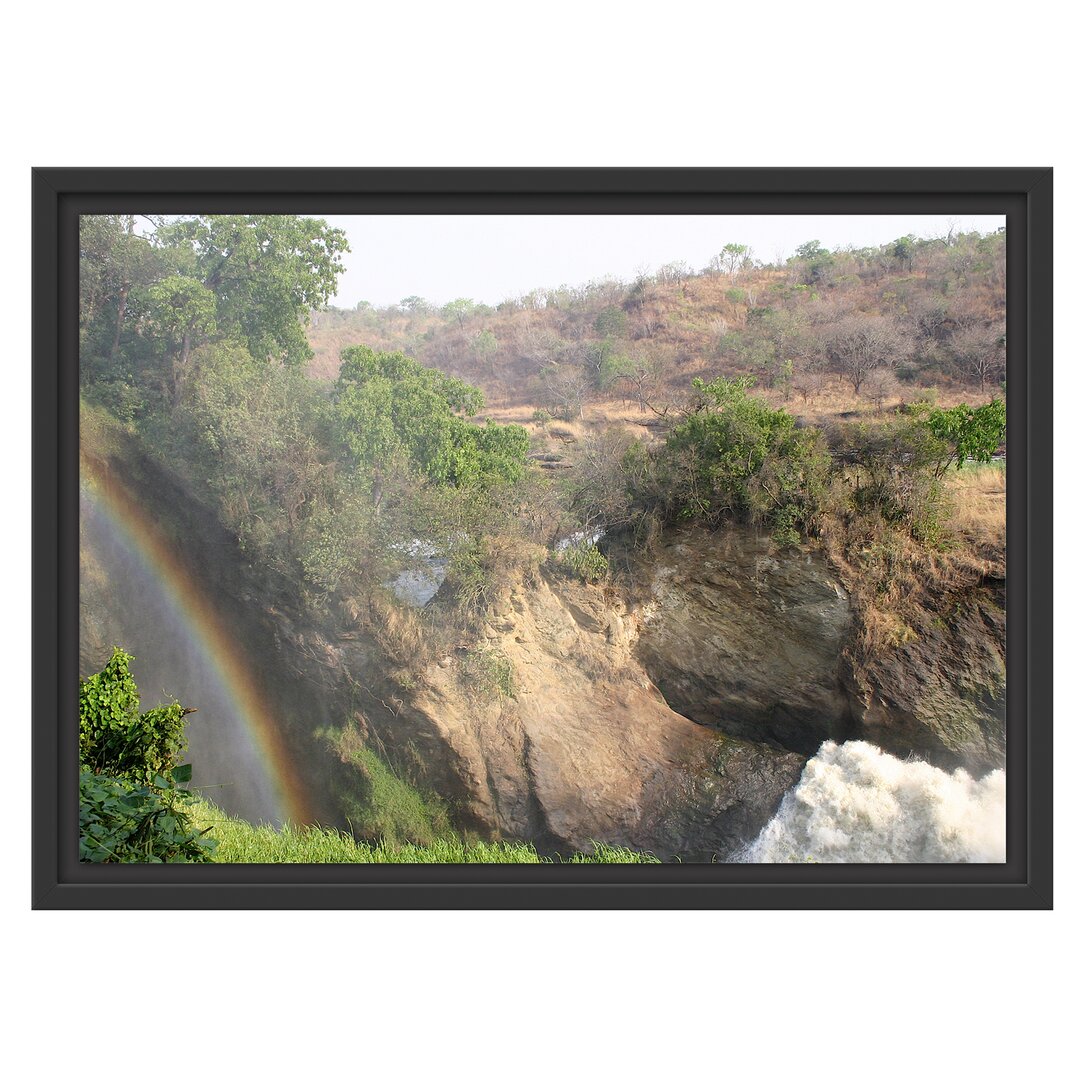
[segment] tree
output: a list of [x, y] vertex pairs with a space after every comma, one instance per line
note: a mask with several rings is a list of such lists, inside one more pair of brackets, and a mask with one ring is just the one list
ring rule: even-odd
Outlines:
[[377, 353], [363, 345], [343, 349], [335, 403], [339, 428], [355, 462], [371, 476], [372, 501], [377, 507], [383, 498], [383, 483], [394, 461], [439, 485], [484, 487], [519, 479], [524, 471], [528, 435], [521, 426], [475, 425], [468, 421], [484, 404], [480, 390], [434, 369], [428, 368], [401, 353]]
[[804, 284], [812, 285], [824, 282], [828, 276], [834, 262], [834, 258], [831, 252], [824, 248], [818, 240], [810, 240], [797, 247], [795, 255], [789, 262], [795, 264], [800, 267], [802, 280]]
[[891, 244], [891, 254], [898, 264], [910, 271], [912, 266], [916, 250], [916, 240], [911, 234], [900, 237]]
[[147, 297], [150, 324], [165, 340], [172, 358], [171, 373], [171, 390], [175, 400], [187, 368], [192, 348], [207, 341], [217, 329], [216, 315], [217, 305], [214, 293], [196, 280], [179, 275], [171, 275], [149, 289]]
[[134, 232], [134, 218], [126, 215], [82, 215], [79, 226], [80, 350], [86, 376], [95, 365], [97, 376], [115, 370], [131, 292], [144, 288], [168, 272], [166, 260], [152, 246], [148, 238]]
[[215, 320], [219, 334], [240, 341], [257, 360], [275, 359], [297, 367], [313, 355], [302, 331], [311, 311], [326, 306], [334, 292], [342, 266], [341, 255], [349, 250], [344, 232], [317, 219], [286, 215], [209, 215], [182, 219], [158, 229], [157, 243], [189, 252], [193, 264], [189, 275], [215, 295]]
[[600, 337], [626, 338], [628, 330], [628, 319], [626, 313], [618, 306], [607, 306], [598, 313], [594, 321], [594, 329]]
[[285, 574], [295, 574], [310, 518], [335, 500], [334, 449], [325, 397], [318, 384], [299, 369], [254, 360], [244, 347], [230, 341], [203, 345], [192, 353], [191, 368], [199, 376], [183, 380], [171, 430], [182, 439], [190, 470], [214, 496], [222, 522], [237, 536], [243, 548], [259, 552], [261, 562]]
[[770, 524], [782, 543], [796, 543], [799, 533], [815, 524], [823, 502], [828, 461], [816, 429], [797, 429], [794, 418], [781, 409], [775, 410], [748, 393], [754, 381], [746, 377], [732, 380], [718, 378], [709, 383], [693, 380], [699, 398], [698, 407], [671, 431], [660, 454], [660, 478], [665, 503], [676, 518], [703, 517], [714, 523], [729, 516]]
[[475, 302], [468, 298], [457, 298], [445, 304], [441, 310], [443, 317], [456, 319], [460, 328], [464, 327], [465, 321], [474, 311], [476, 307]]
[[570, 507], [579, 523], [587, 530], [600, 526], [608, 530], [628, 524], [633, 520], [635, 508], [623, 462], [630, 448], [637, 441], [624, 430], [609, 429], [597, 434], [587, 434], [581, 442], [575, 468], [568, 473], [565, 488]]
[[425, 299], [417, 295], [411, 295], [404, 298], [399, 302], [399, 306], [402, 310], [412, 314], [422, 315], [430, 313], [433, 309], [432, 305]]
[[959, 470], [967, 460], [988, 464], [1005, 439], [1006, 423], [1006, 408], [1004, 400], [995, 399], [985, 405], [978, 407], [962, 404], [950, 409], [935, 409], [929, 412], [925, 421], [927, 428], [948, 447], [948, 451], [936, 462], [936, 473], [941, 476], [953, 465]]
[[473, 347], [478, 356], [489, 366], [490, 373], [493, 377], [495, 373], [494, 362], [495, 356], [498, 350], [498, 341], [494, 333], [490, 329], [486, 328], [476, 335], [473, 342]]
[[866, 396], [876, 407], [880, 412], [886, 400], [899, 393], [899, 382], [891, 369], [884, 367], [878, 367], [869, 372], [864, 381], [863, 386]]
[[602, 374], [604, 385], [610, 385], [617, 381], [623, 381], [631, 386], [640, 412], [645, 412], [649, 402], [649, 390], [656, 381], [664, 360], [659, 354], [648, 354], [636, 353], [631, 355], [613, 354], [606, 357]]
[[903, 340], [893, 320], [887, 317], [855, 312], [841, 319], [833, 328], [829, 336], [827, 346], [830, 357], [844, 378], [850, 382], [856, 395], [860, 393], [864, 381], [870, 371], [884, 365], [893, 365], [903, 355]]
[[544, 369], [541, 376], [544, 389], [544, 404], [554, 416], [567, 421], [581, 417], [585, 398], [588, 391], [588, 384], [585, 374], [576, 365], [555, 363]]
[[750, 249], [745, 245], [729, 243], [710, 261], [709, 269], [715, 272], [721, 271], [728, 274], [731, 280], [735, 280], [739, 271], [748, 259], [750, 254]]
[[984, 392], [988, 382], [998, 380], [1004, 375], [1006, 357], [1005, 353], [1006, 337], [1003, 327], [970, 326], [960, 330], [952, 337], [950, 342], [959, 365], [966, 374], [979, 380], [980, 391]]
[[666, 284], [679, 284], [690, 275], [691, 271], [687, 263], [681, 259], [664, 264], [658, 271], [656, 277], [657, 281]]

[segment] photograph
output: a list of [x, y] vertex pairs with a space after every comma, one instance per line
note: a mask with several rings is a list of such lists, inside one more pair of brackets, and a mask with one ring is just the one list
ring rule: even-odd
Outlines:
[[786, 864], [1004, 864], [1007, 857], [1006, 697], [1007, 241], [1006, 213], [152, 213], [131, 198], [131, 209], [78, 215], [78, 862], [93, 864], [738, 864]]

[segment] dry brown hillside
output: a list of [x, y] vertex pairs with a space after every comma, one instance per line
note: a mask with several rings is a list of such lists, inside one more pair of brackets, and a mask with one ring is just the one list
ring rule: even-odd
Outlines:
[[607, 279], [580, 286], [538, 290], [493, 307], [462, 298], [438, 308], [415, 296], [387, 308], [332, 309], [314, 314], [308, 335], [315, 354], [310, 370], [320, 378], [334, 379], [342, 347], [362, 343], [378, 350], [400, 350], [483, 388], [490, 415], [519, 422], [534, 417], [585, 425], [604, 419], [647, 420], [688, 399], [694, 379], [747, 374], [767, 397], [814, 422], [850, 412], [871, 413], [931, 391], [941, 404], [985, 400], [1001, 392], [1005, 352], [1004, 234], [948, 236], [935, 241], [901, 241], [879, 248], [829, 253], [810, 244], [783, 267], [753, 265], [694, 273], [676, 264], [629, 282]]

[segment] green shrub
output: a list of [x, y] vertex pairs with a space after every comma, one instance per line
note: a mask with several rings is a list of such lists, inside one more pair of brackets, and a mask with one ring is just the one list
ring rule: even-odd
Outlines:
[[1006, 408], [1004, 400], [995, 399], [985, 405], [978, 407], [962, 404], [950, 409], [934, 409], [926, 416], [925, 425], [948, 449], [947, 457], [937, 463], [937, 472], [940, 476], [952, 465], [959, 469], [968, 460], [988, 464], [1006, 436]]
[[128, 668], [132, 657], [121, 649], [116, 648], [102, 671], [80, 682], [79, 693], [80, 735], [80, 763], [91, 771], [151, 784], [155, 775], [168, 774], [178, 763], [185, 746], [183, 734], [185, 710], [177, 703], [158, 707], [140, 714], [138, 690]]
[[80, 860], [95, 862], [207, 862], [214, 844], [193, 828], [183, 808], [191, 793], [177, 786], [191, 779], [191, 766], [178, 764], [184, 744], [184, 709], [177, 703], [140, 713], [138, 690], [129, 670], [131, 656], [117, 647], [102, 671], [80, 682]]
[[681, 520], [703, 518], [714, 525], [726, 517], [773, 526], [784, 539], [816, 527], [825, 498], [830, 462], [817, 430], [796, 428], [794, 418], [782, 409], [774, 409], [748, 393], [754, 381], [747, 377], [731, 380], [719, 378], [708, 384], [696, 379], [694, 384], [700, 396], [699, 407], [673, 429], [661, 451], [658, 466], [658, 492], [671, 517]]
[[924, 543], [936, 543], [940, 539], [948, 510], [948, 502], [941, 477], [952, 452], [948, 443], [937, 436], [925, 420], [925, 410], [920, 408], [912, 414], [876, 424], [848, 424], [834, 431], [831, 437], [834, 456], [839, 467], [846, 470], [849, 509], [857, 515], [870, 519], [879, 518], [887, 525], [904, 529], [915, 539]]
[[580, 543], [570, 544], [555, 556], [555, 563], [563, 567], [575, 576], [588, 583], [596, 583], [607, 578], [610, 571], [609, 562], [594, 543]]
[[95, 773], [87, 767], [80, 771], [80, 823], [79, 856], [81, 861], [100, 863], [195, 863], [211, 861], [217, 843], [192, 825], [184, 805], [191, 793], [175, 785], [190, 778], [190, 765], [175, 769], [169, 778], [157, 775], [149, 785], [136, 784], [124, 779]]

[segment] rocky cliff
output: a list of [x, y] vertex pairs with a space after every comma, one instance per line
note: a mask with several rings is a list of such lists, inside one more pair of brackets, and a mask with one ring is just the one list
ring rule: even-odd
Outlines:
[[[688, 860], [724, 858], [757, 835], [824, 739], [864, 738], [897, 755], [914, 751], [941, 765], [965, 764], [977, 772], [1003, 763], [1004, 583], [986, 583], [957, 594], [945, 617], [934, 617], [916, 638], [860, 664], [853, 660], [852, 642], [858, 620], [847, 592], [822, 555], [809, 550], [778, 552], [768, 538], [742, 528], [672, 532], [660, 550], [633, 567], [638, 586], [632, 599], [610, 587], [583, 584], [545, 565], [508, 580], [481, 625], [428, 660], [401, 667], [370, 622], [348, 629], [327, 616], [303, 610], [278, 587], [269, 599], [245, 558], [197, 507], [184, 508], [185, 493], [160, 466], [144, 461], [134, 473], [122, 455], [98, 463], [114, 484], [136, 488], [145, 512], [167, 523], [179, 555], [190, 568], [207, 567], [219, 618], [230, 622], [257, 677], [281, 709], [295, 768], [308, 771], [322, 820], [344, 821], [329, 803], [333, 784], [349, 783], [349, 771], [314, 737], [317, 727], [348, 724], [414, 782], [446, 798], [460, 827], [483, 834], [532, 840], [543, 850], [569, 851], [599, 839]], [[86, 670], [120, 624], [140, 624], [109, 617], [108, 606], [120, 596], [133, 609], [144, 601], [126, 583], [108, 582], [107, 560], [95, 559], [91, 543], [84, 552], [82, 638]], [[394, 618], [389, 601], [373, 617]], [[162, 642], [162, 666], [173, 655]], [[197, 688], [183, 698], [199, 705]]]

